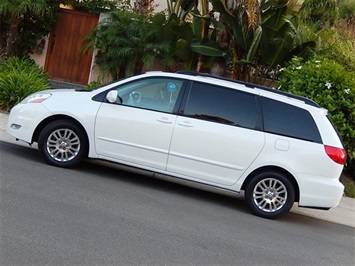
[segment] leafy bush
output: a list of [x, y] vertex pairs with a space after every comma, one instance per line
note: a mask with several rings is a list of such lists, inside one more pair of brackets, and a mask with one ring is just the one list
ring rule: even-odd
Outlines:
[[94, 89], [102, 85], [101, 82], [97, 81], [93, 81], [91, 82], [85, 86], [85, 89], [88, 90]]
[[[75, 9], [87, 11], [87, 12], [95, 15], [99, 15], [102, 12], [106, 10], [113, 10], [117, 8], [118, 1], [106, 0], [74, 0], [70, 2], [75, 8]], [[119, 1], [122, 2], [126, 2], [124, 1]]]
[[108, 17], [100, 22], [90, 34], [86, 38], [89, 43], [84, 50], [91, 48], [97, 49], [96, 62], [101, 72], [110, 74], [113, 80], [124, 78], [129, 70], [133, 69], [133, 74], [138, 74], [143, 72], [143, 67], [148, 68], [152, 67], [156, 61], [169, 54], [170, 46], [168, 42], [158, 41], [163, 25], [164, 19], [161, 20], [156, 18], [165, 18], [161, 13], [154, 15], [151, 19], [136, 13], [129, 9], [122, 9], [110, 12]]
[[5, 110], [11, 109], [14, 105], [18, 103], [30, 94], [41, 90], [48, 89], [49, 85], [47, 77], [44, 73], [42, 68], [39, 68], [33, 61], [26, 59], [20, 59], [15, 57], [10, 59], [0, 61], [0, 109]]
[[316, 54], [333, 60], [344, 66], [347, 70], [351, 71], [355, 71], [355, 40], [349, 35], [344, 32], [340, 33], [337, 29], [333, 28], [323, 28], [319, 33], [321, 40], [316, 50]]
[[333, 25], [336, 20], [338, 16], [339, 11], [337, 1], [335, 0], [305, 0], [302, 5], [300, 12], [301, 17], [303, 20], [310, 21], [314, 23], [320, 23], [321, 27], [327, 24]]
[[340, 2], [339, 3], [339, 17], [343, 19], [349, 20], [350, 19], [354, 19], [355, 17], [355, 1], [353, 0], [344, 0]]
[[345, 196], [346, 196], [350, 197], [355, 198], [355, 177], [351, 178], [351, 177], [345, 174], [342, 174], [340, 178], [340, 182], [344, 185], [344, 192]]
[[[21, 57], [26, 56], [34, 50], [37, 45], [37, 41], [48, 35], [53, 28], [60, 11], [60, 4], [66, 4], [68, 0], [35, 0], [31, 1], [15, 0], [0, 0], [0, 47], [4, 48], [0, 50], [0, 57], [10, 57], [14, 56]], [[5, 49], [7, 46], [11, 48]]]
[[334, 124], [338, 131], [348, 152], [349, 161], [355, 162], [355, 72], [347, 72], [344, 67], [332, 60], [326, 59], [312, 59], [305, 62], [300, 58], [294, 58], [282, 72], [280, 80], [281, 90], [304, 96], [314, 100], [322, 107], [328, 109], [330, 118]]

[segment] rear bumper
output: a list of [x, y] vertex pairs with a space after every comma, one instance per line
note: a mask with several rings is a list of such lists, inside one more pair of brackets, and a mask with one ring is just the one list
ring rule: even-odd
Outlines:
[[344, 192], [344, 186], [340, 182], [338, 178], [333, 178], [317, 176], [302, 175], [299, 180], [303, 180], [299, 184], [300, 193], [299, 206], [302, 207], [321, 209], [329, 209], [335, 207], [339, 204]]

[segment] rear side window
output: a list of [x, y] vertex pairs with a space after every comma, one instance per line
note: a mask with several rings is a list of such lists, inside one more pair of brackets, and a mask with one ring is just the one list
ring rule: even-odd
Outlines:
[[184, 115], [195, 118], [219, 123], [243, 127], [253, 129], [257, 128], [258, 112], [255, 95], [213, 85], [196, 82], [194, 82], [188, 97], [186, 107], [184, 111]]
[[262, 106], [264, 122], [264, 131], [267, 132], [300, 139], [314, 142], [318, 143], [322, 143], [321, 137], [313, 118], [310, 113], [306, 110], [284, 103], [263, 97], [261, 97]]

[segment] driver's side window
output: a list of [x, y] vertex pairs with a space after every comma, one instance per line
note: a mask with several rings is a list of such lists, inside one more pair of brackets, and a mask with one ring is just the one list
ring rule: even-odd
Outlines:
[[183, 82], [183, 80], [168, 78], [147, 78], [130, 83], [119, 87], [117, 91], [118, 95], [121, 99], [123, 105], [141, 108], [158, 111], [167, 112], [172, 112], [181, 89]]

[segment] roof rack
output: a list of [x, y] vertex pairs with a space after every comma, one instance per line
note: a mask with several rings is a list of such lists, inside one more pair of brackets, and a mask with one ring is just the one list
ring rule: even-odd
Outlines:
[[200, 72], [181, 70], [183, 71], [177, 71], [176, 73], [185, 75], [196, 76], [207, 77], [222, 80], [227, 81], [246, 86], [247, 87], [253, 89], [257, 88], [258, 89], [274, 93], [302, 101], [309, 105], [316, 107], [320, 107], [317, 103], [305, 97], [282, 91], [281, 91], [263, 86], [250, 83], [246, 82], [218, 76], [213, 75], [206, 73], [200, 73]]

